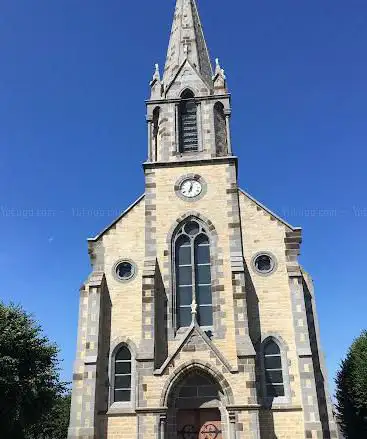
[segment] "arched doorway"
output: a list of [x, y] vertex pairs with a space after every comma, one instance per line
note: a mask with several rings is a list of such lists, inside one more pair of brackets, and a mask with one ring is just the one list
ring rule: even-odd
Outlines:
[[194, 368], [182, 376], [171, 390], [168, 401], [167, 433], [168, 439], [223, 439], [228, 436], [225, 434], [226, 416], [226, 410], [224, 402], [223, 404], [224, 395], [217, 381], [208, 373], [200, 369]]
[[204, 409], [188, 410], [179, 410], [177, 414], [177, 439], [222, 439], [223, 437], [222, 433], [221, 416], [220, 411], [217, 409], [202, 408]]

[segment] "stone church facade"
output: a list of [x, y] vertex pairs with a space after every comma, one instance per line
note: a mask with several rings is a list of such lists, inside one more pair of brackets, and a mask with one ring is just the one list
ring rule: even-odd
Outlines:
[[225, 74], [218, 61], [213, 72], [195, 0], [177, 0], [165, 68], [162, 78], [157, 65], [151, 84], [151, 97], [147, 102], [148, 158], [144, 165], [145, 193], [105, 230], [89, 242], [92, 272], [80, 291], [79, 329], [74, 374], [69, 439], [268, 439], [335, 438], [337, 434], [327, 388], [327, 378], [320, 342], [312, 281], [299, 264], [301, 229], [290, 225], [237, 186], [237, 159], [232, 150], [230, 131], [231, 104]]

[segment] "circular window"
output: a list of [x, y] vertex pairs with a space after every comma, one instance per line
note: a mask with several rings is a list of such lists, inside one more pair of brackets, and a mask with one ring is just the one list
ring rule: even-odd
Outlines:
[[276, 268], [276, 261], [274, 256], [269, 253], [259, 253], [253, 258], [253, 262], [252, 264], [254, 269], [260, 274], [266, 275], [272, 273]]
[[200, 230], [199, 226], [196, 222], [192, 221], [191, 221], [185, 225], [184, 229], [187, 234], [191, 236], [194, 236], [198, 234]]
[[131, 261], [125, 260], [123, 260], [116, 263], [113, 270], [113, 273], [116, 279], [122, 281], [126, 281], [131, 280], [134, 276], [136, 272], [135, 264]]

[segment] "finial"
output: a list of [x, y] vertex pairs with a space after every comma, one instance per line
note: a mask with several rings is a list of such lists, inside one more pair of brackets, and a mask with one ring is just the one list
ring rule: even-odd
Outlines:
[[220, 63], [219, 58], [216, 58], [215, 60], [216, 64], [215, 73], [213, 77], [213, 79], [217, 77], [218, 75], [222, 77], [225, 81], [226, 79], [225, 72], [223, 68], [222, 70]]
[[220, 65], [219, 58], [217, 58], [215, 59], [216, 65], [215, 74], [221, 73], [221, 67]]
[[155, 71], [153, 77], [153, 81], [156, 80], [160, 80], [159, 64], [157, 62], [155, 65]]

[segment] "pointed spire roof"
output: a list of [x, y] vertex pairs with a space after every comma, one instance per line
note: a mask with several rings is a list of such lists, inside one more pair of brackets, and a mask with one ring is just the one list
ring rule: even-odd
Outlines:
[[180, 67], [187, 58], [209, 86], [212, 83], [213, 71], [207, 46], [205, 40], [199, 15], [195, 0], [177, 0], [165, 67], [163, 81], [166, 87], [169, 85]]

